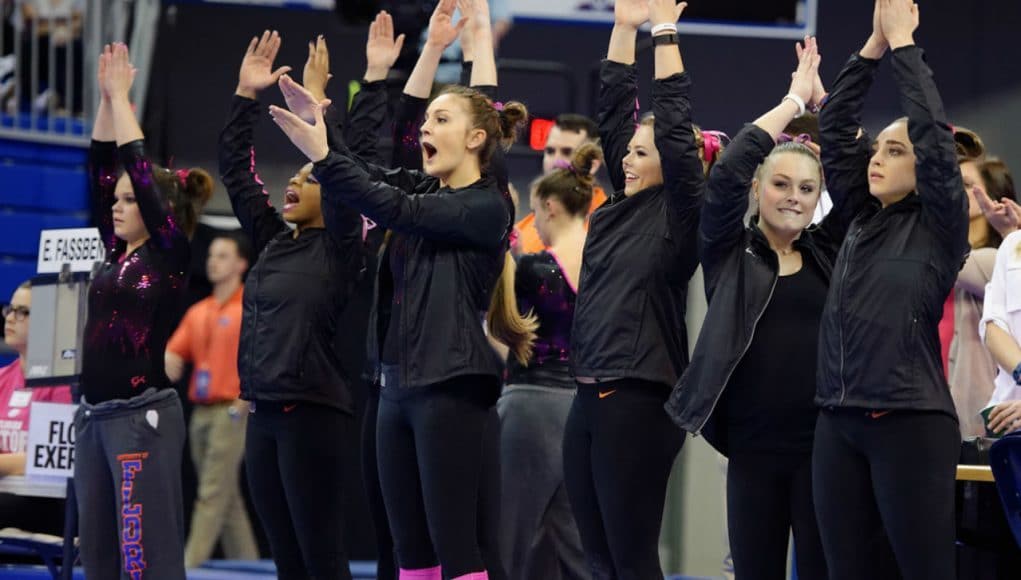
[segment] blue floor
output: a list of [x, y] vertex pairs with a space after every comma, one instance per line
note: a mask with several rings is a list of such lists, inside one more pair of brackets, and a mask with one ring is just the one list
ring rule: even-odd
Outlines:
[[[235, 561], [216, 560], [208, 562], [202, 569], [189, 570], [187, 576], [188, 580], [223, 580], [262, 579], [275, 578], [275, 568], [270, 560], [252, 561]], [[49, 579], [50, 575], [45, 566], [15, 565], [0, 565], [0, 577], [12, 580], [28, 580]], [[365, 561], [352, 561], [351, 568], [353, 578], [360, 580], [371, 580], [375, 578], [375, 562]], [[709, 578], [674, 575], [667, 577], [667, 580], [714, 580]], [[84, 580], [85, 576], [80, 568], [76, 568], [73, 580]]]
[[[187, 576], [188, 580], [220, 580], [267, 579], [276, 577], [274, 564], [270, 560], [252, 561], [232, 561], [217, 560], [208, 562], [203, 568], [188, 571]], [[0, 565], [0, 577], [13, 580], [24, 580], [47, 579], [51, 577], [45, 566], [21, 565]], [[351, 568], [353, 578], [360, 580], [371, 580], [375, 578], [375, 562], [365, 561], [352, 561]], [[74, 574], [74, 580], [84, 580], [85, 576], [81, 568], [76, 568]]]

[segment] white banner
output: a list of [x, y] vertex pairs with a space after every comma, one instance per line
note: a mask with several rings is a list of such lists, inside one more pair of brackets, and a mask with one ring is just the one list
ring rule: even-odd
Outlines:
[[32, 402], [30, 414], [30, 424], [26, 456], [26, 476], [73, 477], [75, 437], [74, 416], [78, 405], [55, 403]]
[[70, 229], [44, 230], [40, 233], [40, 240], [37, 264], [37, 274], [44, 274], [60, 273], [63, 264], [70, 264], [71, 272], [91, 272], [94, 262], [103, 262], [105, 258], [105, 250], [97, 228], [72, 228]]

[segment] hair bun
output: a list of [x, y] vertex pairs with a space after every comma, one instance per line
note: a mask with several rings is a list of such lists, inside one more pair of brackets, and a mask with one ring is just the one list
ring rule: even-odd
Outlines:
[[214, 182], [210, 174], [206, 171], [200, 168], [191, 168], [187, 172], [184, 182], [184, 195], [200, 207], [204, 206], [210, 199], [213, 192]]

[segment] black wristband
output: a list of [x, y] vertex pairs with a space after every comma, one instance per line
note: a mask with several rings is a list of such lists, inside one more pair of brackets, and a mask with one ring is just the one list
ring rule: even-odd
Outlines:
[[652, 42], [653, 46], [668, 45], [677, 45], [679, 42], [679, 36], [675, 33], [670, 33], [666, 34], [663, 34], [652, 36]]
[[1016, 384], [1021, 385], [1021, 362], [1013, 369], [1012, 374], [1013, 378]]

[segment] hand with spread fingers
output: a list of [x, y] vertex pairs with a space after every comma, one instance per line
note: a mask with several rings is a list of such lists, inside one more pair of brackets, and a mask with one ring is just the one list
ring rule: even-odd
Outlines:
[[245, 53], [239, 72], [239, 81], [236, 91], [237, 95], [253, 99], [257, 98], [258, 92], [276, 83], [280, 77], [292, 69], [288, 66], [283, 66], [273, 71], [273, 64], [280, 47], [281, 41], [279, 34], [275, 31], [265, 30], [261, 37], [253, 37]]
[[679, 20], [681, 15], [688, 6], [687, 2], [676, 3], [675, 0], [648, 0], [648, 21], [653, 27], [662, 24], [674, 24]]
[[406, 36], [402, 34], [394, 38], [394, 27], [392, 15], [385, 11], [381, 11], [370, 25], [368, 39], [366, 45], [366, 52], [367, 68], [364, 79], [369, 82], [384, 80], [400, 55]]
[[279, 80], [278, 85], [285, 100], [286, 105], [289, 110], [307, 123], [313, 123], [315, 119], [315, 110], [324, 99], [318, 97], [305, 87], [295, 81], [288, 75], [283, 75]]
[[624, 27], [632, 29], [636, 29], [649, 20], [649, 0], [617, 0], [614, 5], [614, 10], [615, 26]]
[[308, 122], [288, 110], [272, 105], [269, 110], [273, 120], [284, 132], [296, 147], [311, 161], [317, 162], [325, 158], [329, 152], [326, 124], [324, 117], [324, 110], [331, 103], [327, 99], [316, 104], [313, 108], [313, 123]]
[[456, 7], [456, 0], [440, 0], [430, 19], [426, 44], [444, 49], [452, 44], [459, 36], [470, 19], [470, 15], [462, 14], [458, 21], [454, 23], [454, 15]]
[[330, 73], [330, 62], [327, 44], [323, 35], [319, 35], [316, 40], [309, 42], [309, 54], [302, 73], [302, 85], [320, 100], [326, 98], [326, 85], [332, 77]]

